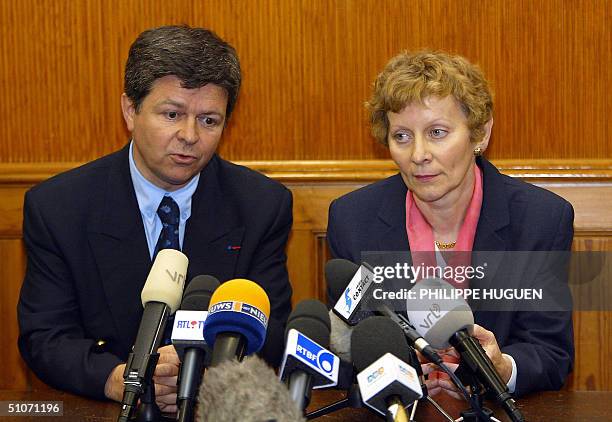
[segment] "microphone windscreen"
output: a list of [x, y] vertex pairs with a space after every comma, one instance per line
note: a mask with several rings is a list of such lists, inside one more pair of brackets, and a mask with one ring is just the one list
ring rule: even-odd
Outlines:
[[203, 311], [208, 310], [212, 295], [221, 283], [215, 277], [208, 275], [200, 275], [193, 278], [186, 288], [181, 305], [181, 310]]
[[408, 343], [402, 330], [399, 325], [387, 317], [379, 316], [373, 316], [362, 321], [354, 328], [351, 339], [351, 354], [353, 359], [353, 363], [359, 373], [362, 371], [386, 353], [390, 353], [404, 362], [410, 362], [410, 352]]
[[246, 340], [246, 355], [254, 353], [260, 350], [264, 343], [270, 311], [270, 303], [267, 295], [261, 287], [252, 281], [244, 279], [234, 279], [221, 284], [215, 291], [211, 297], [208, 316], [204, 323], [204, 337], [208, 345], [212, 347], [218, 334], [223, 332], [238, 333], [244, 336]]
[[453, 334], [465, 328], [471, 335], [473, 331], [474, 319], [471, 309], [465, 300], [458, 295], [459, 291], [447, 282], [438, 278], [431, 278], [417, 282], [411, 290], [415, 292], [414, 299], [407, 299], [407, 316], [418, 333], [435, 349], [445, 349], [450, 347], [449, 340]]
[[323, 303], [315, 299], [307, 299], [298, 303], [288, 318], [285, 335], [286, 338], [289, 329], [294, 329], [298, 331], [325, 348], [329, 348], [330, 342], [330, 336], [331, 326], [330, 319], [327, 308]]
[[339, 298], [340, 298], [343, 292], [359, 268], [359, 266], [352, 262], [345, 259], [330, 259], [325, 266], [325, 276], [327, 284], [327, 288], [330, 296], [334, 304]]
[[269, 367], [257, 356], [246, 357], [241, 363], [235, 360], [228, 360], [215, 367], [208, 368], [199, 392], [199, 403], [196, 413], [196, 422], [221, 421], [260, 421], [297, 422], [305, 421], [304, 417], [291, 398], [285, 385], [280, 382], [273, 370]]
[[330, 350], [336, 354], [341, 359], [345, 361], [351, 362], [351, 338], [353, 327], [348, 325], [336, 315], [333, 311], [329, 311], [329, 316], [331, 325], [330, 344]]
[[149, 302], [157, 302], [164, 303], [171, 308], [171, 313], [173, 313], [178, 309], [181, 302], [188, 264], [188, 259], [182, 252], [172, 249], [164, 249], [159, 251], [153, 263], [144, 286], [141, 293], [141, 300], [144, 307]]

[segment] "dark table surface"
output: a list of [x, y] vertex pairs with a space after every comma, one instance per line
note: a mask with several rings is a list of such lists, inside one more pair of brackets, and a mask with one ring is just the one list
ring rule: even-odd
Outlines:
[[[521, 399], [517, 402], [527, 420], [531, 422], [538, 421], [612, 421], [612, 392], [578, 392], [560, 391], [539, 393]], [[0, 390], [0, 401], [63, 401], [63, 417], [40, 417], [26, 416], [12, 417], [0, 416], [0, 420], [29, 421], [40, 422], [44, 420], [80, 421], [99, 422], [116, 420], [120, 407], [118, 403], [94, 401], [55, 390], [43, 390], [27, 392]], [[353, 422], [381, 420], [368, 410], [363, 409], [345, 409], [317, 419], [319, 421], [349, 421]], [[314, 392], [309, 410], [320, 408], [344, 397], [344, 392], [330, 390]], [[417, 408], [416, 421], [445, 421], [429, 403], [421, 402]], [[435, 398], [452, 417], [458, 418], [460, 411], [467, 407], [466, 403], [445, 396]], [[503, 421], [510, 421], [497, 406], [487, 402], [487, 406], [494, 410], [494, 416]]]

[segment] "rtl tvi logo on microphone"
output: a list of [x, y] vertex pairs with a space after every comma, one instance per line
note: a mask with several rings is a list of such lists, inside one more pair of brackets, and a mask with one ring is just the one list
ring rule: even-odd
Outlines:
[[203, 329], [204, 321], [205, 320], [198, 320], [200, 321], [192, 320], [177, 320], [176, 324], [175, 324], [177, 329]]
[[327, 374], [331, 374], [334, 367], [334, 355], [307, 337], [298, 332], [298, 336], [295, 356], [314, 367], [319, 369]]

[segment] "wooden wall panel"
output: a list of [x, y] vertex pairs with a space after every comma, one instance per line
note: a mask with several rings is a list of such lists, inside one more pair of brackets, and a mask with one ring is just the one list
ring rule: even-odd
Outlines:
[[[257, 162], [243, 163], [283, 182], [292, 190], [294, 197], [294, 224], [287, 251], [289, 272], [294, 292], [293, 303], [308, 298], [326, 300], [325, 291], [324, 264], [330, 257], [325, 238], [328, 206], [331, 200], [373, 181], [394, 173], [396, 168], [388, 161], [337, 161], [295, 162]], [[2, 333], [8, 344], [8, 364], [0, 369], [0, 388], [20, 389], [33, 386], [39, 388], [43, 385], [28, 371], [19, 357], [16, 349], [17, 327], [15, 307], [23, 275], [25, 259], [21, 238], [21, 214], [24, 190], [29, 186], [55, 173], [71, 167], [75, 164], [33, 166], [10, 164], [0, 164], [0, 235], [0, 278], [5, 284], [5, 293], [0, 296], [0, 315], [5, 322]], [[515, 162], [501, 160], [494, 163], [505, 172], [553, 190], [570, 201], [576, 210], [574, 251], [612, 251], [612, 172], [612, 164], [608, 161], [594, 161], [585, 166], [559, 161], [552, 163], [550, 169], [537, 162]], [[612, 343], [609, 337], [612, 312], [579, 311], [574, 313], [574, 322], [576, 349], [576, 366], [566, 388], [576, 390], [612, 390], [612, 371], [606, 361], [612, 352]]]
[[16, 308], [21, 284], [25, 268], [25, 254], [23, 248], [22, 241], [18, 239], [0, 239], [0, 279], [3, 283], [2, 292], [0, 296], [0, 315], [2, 322], [0, 326], [0, 337], [4, 339], [3, 356], [3, 364], [0, 368], [0, 389], [26, 389], [29, 385], [29, 372], [25, 364], [21, 359], [17, 346], [18, 330]]
[[[578, 390], [612, 390], [612, 370], [608, 369], [609, 357], [612, 353], [612, 339], [609, 334], [612, 330], [612, 311], [596, 311], [584, 305], [577, 305], [583, 309], [573, 313], [575, 349], [576, 358], [574, 370], [567, 384], [567, 389]], [[610, 274], [612, 267], [609, 263], [605, 266], [607, 273], [599, 276], [601, 281], [593, 286], [583, 285], [574, 288], [574, 300], [575, 304], [586, 297], [599, 298], [599, 304], [604, 309], [609, 309], [609, 304], [612, 299], [612, 274]], [[612, 232], [607, 236], [588, 235], [588, 227], [587, 230], [578, 232], [574, 239], [573, 246], [573, 251], [612, 251]], [[589, 272], [589, 268], [580, 268], [576, 271]], [[592, 215], [593, 219], [600, 219]], [[588, 302], [595, 304], [594, 300]]]
[[130, 43], [141, 30], [162, 24], [183, 23], [210, 27], [237, 47], [244, 70], [244, 85], [236, 112], [220, 151], [232, 160], [323, 160], [385, 158], [388, 153], [370, 139], [363, 106], [373, 79], [389, 58], [401, 50], [428, 47], [461, 53], [482, 66], [496, 93], [495, 126], [489, 156], [497, 159], [612, 158], [610, 95], [606, 94], [612, 82], [612, 37], [611, 33], [612, 3], [608, 0], [493, 0], [489, 1], [471, 0], [183, 0], [174, 2], [143, 0], [2, 0], [0, 4], [0, 162], [87, 161], [119, 148], [127, 139], [119, 108], [123, 68]]

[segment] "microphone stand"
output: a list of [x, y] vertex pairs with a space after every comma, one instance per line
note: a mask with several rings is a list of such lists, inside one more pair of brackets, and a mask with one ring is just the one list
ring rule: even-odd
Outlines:
[[[353, 408], [362, 408], [363, 404], [359, 389], [358, 384], [353, 384], [349, 389], [346, 397], [329, 405], [311, 412], [305, 415], [307, 420], [311, 420], [328, 414], [348, 407]], [[414, 348], [410, 347], [410, 355], [411, 365], [416, 369], [421, 385], [423, 392], [423, 397], [412, 404], [412, 409], [410, 417], [410, 422], [414, 422], [414, 417], [418, 401], [430, 402], [438, 412], [449, 422], [455, 422], [455, 419], [450, 416], [434, 399], [429, 396], [426, 385], [424, 381], [424, 376]]]
[[414, 402], [412, 411], [410, 417], [410, 421], [414, 422], [414, 416], [416, 412], [416, 408], [419, 401], [427, 401], [432, 404], [437, 411], [449, 422], [455, 422], [455, 419], [450, 416], [428, 393], [427, 387], [425, 383], [425, 379], [422, 370], [421, 365], [416, 354], [416, 350], [412, 347], [410, 347], [410, 363], [415, 369], [419, 378], [423, 394], [422, 398]]
[[[460, 413], [462, 422], [486, 422], [497, 421], [497, 419], [493, 417], [493, 411], [483, 405], [483, 397], [486, 391], [483, 386], [478, 380], [475, 375], [460, 364], [455, 373], [462, 381], [467, 380], [471, 390], [470, 399], [470, 408], [465, 410]], [[477, 408], [474, 404], [475, 404], [479, 407]], [[477, 409], [480, 408], [481, 412]]]
[[[471, 387], [470, 404], [470, 408], [465, 410], [460, 413], [462, 422], [499, 422], [499, 420], [493, 416], [492, 410], [483, 406], [483, 397], [485, 390], [478, 380], [471, 373], [460, 366], [455, 373], [462, 378], [469, 380], [467, 384]], [[308, 421], [348, 407], [353, 408], [362, 408], [363, 406], [358, 384], [354, 384], [348, 389], [346, 397], [331, 404], [306, 414], [305, 416]], [[410, 418], [410, 422], [414, 422], [414, 416], [416, 411], [417, 403], [421, 401], [431, 403], [438, 412], [449, 422], [455, 422], [455, 419], [450, 416], [434, 399], [429, 396], [424, 380], [424, 376], [420, 364], [414, 365], [421, 382], [421, 387], [423, 391], [423, 397], [413, 403]], [[411, 351], [411, 360], [416, 358], [416, 353], [413, 348]], [[474, 406], [475, 403], [480, 409]]]
[[148, 380], [145, 385], [143, 394], [140, 400], [140, 404], [137, 410], [136, 417], [136, 422], [158, 422], [161, 418], [161, 411], [155, 400], [155, 387], [152, 380]]

